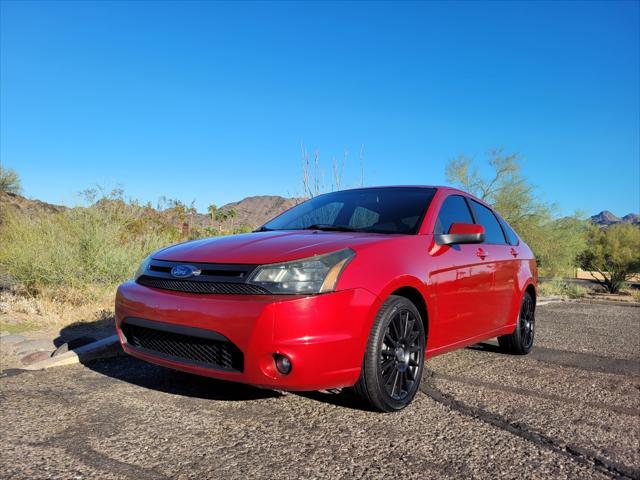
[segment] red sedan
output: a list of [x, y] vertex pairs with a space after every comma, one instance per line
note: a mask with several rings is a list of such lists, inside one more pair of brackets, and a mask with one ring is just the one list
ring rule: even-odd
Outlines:
[[464, 192], [447, 187], [383, 187], [341, 191], [315, 197], [283, 213], [253, 233], [192, 241], [165, 248], [145, 259], [134, 278], [119, 287], [116, 302], [117, 330], [125, 352], [156, 364], [200, 375], [282, 390], [311, 390], [353, 387], [371, 406], [386, 412], [407, 407], [417, 392], [426, 358], [497, 336], [504, 351], [526, 355], [533, 346], [537, 271], [533, 253], [504, 220], [486, 204]]

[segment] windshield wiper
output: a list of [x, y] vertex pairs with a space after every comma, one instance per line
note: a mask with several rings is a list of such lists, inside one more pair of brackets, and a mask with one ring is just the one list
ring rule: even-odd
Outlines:
[[257, 229], [253, 230], [253, 233], [259, 232], [272, 231], [272, 229], [270, 229], [264, 226], [262, 226]]
[[312, 224], [301, 229], [304, 230], [314, 230], [329, 231], [333, 231], [354, 232], [360, 231], [362, 230], [350, 227], [341, 225], [325, 224]]

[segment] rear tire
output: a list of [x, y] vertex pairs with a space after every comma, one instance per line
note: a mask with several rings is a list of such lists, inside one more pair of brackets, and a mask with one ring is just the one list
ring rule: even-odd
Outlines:
[[385, 412], [389, 412], [401, 410], [410, 404], [418, 390], [423, 372], [426, 340], [424, 325], [419, 312], [413, 303], [404, 297], [391, 295], [382, 305], [375, 319], [368, 341], [360, 377], [355, 386], [356, 393], [366, 402], [376, 409]]
[[525, 292], [521, 305], [517, 324], [513, 333], [498, 337], [498, 342], [503, 352], [519, 355], [523, 355], [527, 354], [531, 351], [534, 342], [535, 312], [535, 301], [530, 293]]

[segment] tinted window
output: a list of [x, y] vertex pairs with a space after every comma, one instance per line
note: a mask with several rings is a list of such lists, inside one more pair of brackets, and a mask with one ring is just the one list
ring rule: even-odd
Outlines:
[[485, 243], [492, 244], [504, 244], [506, 243], [503, 232], [496, 217], [490, 209], [472, 200], [471, 202], [477, 222], [483, 226], [485, 230]]
[[349, 222], [349, 226], [361, 229], [373, 226], [379, 221], [380, 215], [377, 213], [364, 207], [358, 206], [354, 211]]
[[453, 195], [446, 198], [437, 217], [436, 224], [434, 230], [434, 234], [444, 234], [448, 233], [452, 223], [474, 223], [465, 199], [461, 196]]
[[518, 237], [514, 230], [509, 226], [505, 220], [498, 216], [498, 219], [503, 228], [503, 230], [507, 238], [507, 242], [511, 245], [518, 245], [519, 241]]
[[305, 212], [297, 218], [293, 219], [290, 224], [290, 228], [302, 228], [308, 225], [317, 224], [333, 224], [344, 205], [342, 202], [330, 202], [319, 207]]
[[267, 223], [261, 228], [267, 230], [281, 230], [304, 229], [313, 225], [331, 226], [360, 231], [380, 233], [396, 233], [413, 234], [417, 233], [421, 220], [435, 193], [435, 189], [415, 187], [399, 187], [397, 188], [367, 188], [329, 193], [315, 197], [291, 209]]

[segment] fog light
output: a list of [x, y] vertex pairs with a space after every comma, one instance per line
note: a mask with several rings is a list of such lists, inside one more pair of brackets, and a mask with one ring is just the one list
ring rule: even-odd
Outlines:
[[275, 362], [277, 370], [282, 374], [286, 375], [290, 373], [292, 368], [291, 362], [289, 358], [283, 355], [279, 354], [274, 354]]

